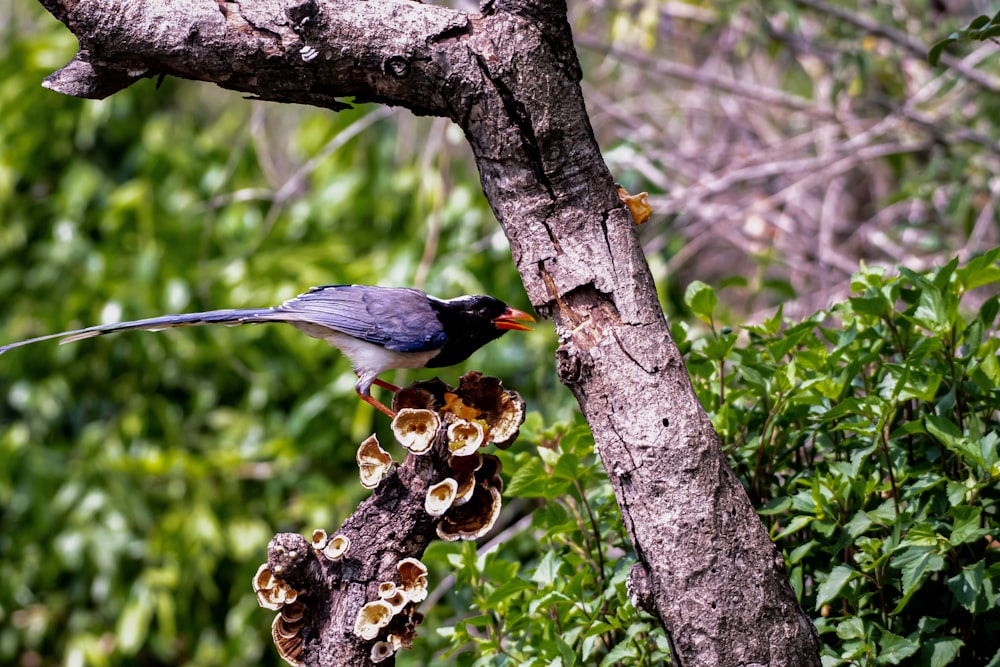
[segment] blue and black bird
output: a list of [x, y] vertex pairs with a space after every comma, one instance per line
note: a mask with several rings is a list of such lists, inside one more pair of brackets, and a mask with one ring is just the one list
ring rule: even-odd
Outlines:
[[491, 296], [463, 296], [447, 300], [438, 299], [415, 289], [349, 285], [329, 285], [314, 288], [276, 307], [266, 308], [217, 310], [196, 313], [167, 315], [52, 334], [1, 346], [0, 353], [31, 343], [60, 338], [62, 343], [128, 330], [159, 330], [176, 327], [212, 324], [234, 325], [279, 322], [289, 324], [312, 337], [324, 340], [344, 353], [349, 358], [358, 377], [356, 390], [360, 398], [389, 416], [395, 414], [370, 394], [372, 383], [395, 392], [398, 388], [377, 378], [379, 374], [392, 369], [444, 367], [460, 363], [485, 344], [500, 337], [508, 330], [531, 330], [524, 322], [535, 322], [528, 313], [513, 308]]

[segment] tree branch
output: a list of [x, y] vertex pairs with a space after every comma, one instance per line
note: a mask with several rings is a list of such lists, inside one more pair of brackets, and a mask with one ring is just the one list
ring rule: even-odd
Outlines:
[[[289, 5], [278, 0], [114, 3], [109, 0], [44, 0], [78, 37], [82, 49], [72, 64], [47, 81], [55, 91], [98, 97], [140, 77], [166, 74], [208, 81], [264, 99], [342, 108], [342, 96], [405, 106], [416, 113], [449, 117], [461, 126], [475, 154], [484, 191], [505, 232], [530, 299], [541, 314], [552, 317], [561, 342], [557, 355], [560, 378], [574, 393], [592, 429], [639, 560], [634, 589], [647, 591], [636, 600], [663, 621], [678, 665], [818, 665], [818, 639], [785, 577], [782, 559], [725, 460], [718, 439], [693, 390], [679, 352], [672, 342], [630, 215], [620, 202], [591, 130], [579, 84], [581, 75], [563, 2], [486, 2], [481, 16], [403, 1], [304, 0]], [[309, 654], [306, 664], [321, 664]]]

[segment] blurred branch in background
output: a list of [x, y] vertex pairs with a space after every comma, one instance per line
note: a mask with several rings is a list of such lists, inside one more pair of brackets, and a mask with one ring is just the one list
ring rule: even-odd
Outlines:
[[578, 43], [590, 65], [587, 93], [596, 130], [617, 177], [632, 191], [649, 190], [655, 217], [643, 228], [646, 249], [660, 283], [670, 285], [670, 301], [677, 301], [676, 287], [696, 278], [740, 290], [730, 298], [734, 318], [760, 319], [782, 302], [786, 316], [801, 317], [844, 297], [860, 260], [925, 269], [957, 253], [965, 258], [998, 242], [994, 176], [1000, 167], [1000, 137], [990, 109], [997, 89], [997, 46], [987, 42], [963, 57], [942, 56], [945, 67], [931, 68], [926, 61], [929, 46], [980, 10], [971, 3], [899, 3], [861, 7], [853, 3], [829, 4], [820, 0], [798, 0], [780, 3], [726, 2], [707, 4], [589, 2], [577, 8]]

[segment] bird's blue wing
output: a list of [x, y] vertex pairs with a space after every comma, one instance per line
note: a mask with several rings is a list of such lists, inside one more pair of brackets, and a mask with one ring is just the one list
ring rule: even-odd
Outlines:
[[307, 322], [323, 326], [397, 352], [420, 352], [438, 349], [446, 343], [447, 337], [427, 295], [415, 289], [377, 287], [354, 285], [329, 285], [315, 288], [273, 309], [276, 320]]

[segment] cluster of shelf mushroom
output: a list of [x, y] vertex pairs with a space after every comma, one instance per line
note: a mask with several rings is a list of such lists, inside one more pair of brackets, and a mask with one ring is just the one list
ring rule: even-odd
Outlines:
[[[393, 401], [394, 418], [391, 427], [395, 440], [414, 457], [431, 457], [426, 465], [420, 465], [419, 484], [405, 487], [421, 494], [426, 486], [423, 509], [441, 540], [475, 540], [490, 531], [500, 514], [502, 486], [500, 458], [479, 451], [490, 443], [504, 450], [514, 442], [525, 417], [525, 404], [517, 393], [504, 388], [499, 380], [473, 372], [464, 375], [455, 389], [438, 380], [416, 382], [396, 392]], [[376, 594], [358, 610], [353, 633], [362, 641], [372, 641], [370, 660], [376, 663], [387, 659], [399, 650], [411, 646], [422, 616], [415, 607], [427, 597], [427, 569], [417, 558], [407, 557], [399, 559], [393, 579], [379, 582]], [[280, 655], [292, 665], [301, 665], [302, 641], [300, 634], [307, 609], [298, 596], [307, 594], [292, 589], [264, 564], [258, 571], [253, 582], [260, 606], [279, 611], [271, 630]], [[356, 457], [362, 486], [377, 490], [397, 465], [373, 434], [360, 445]], [[342, 532], [328, 538], [323, 530], [313, 532], [312, 547], [317, 557], [332, 561], [342, 559], [350, 549], [350, 541]]]

